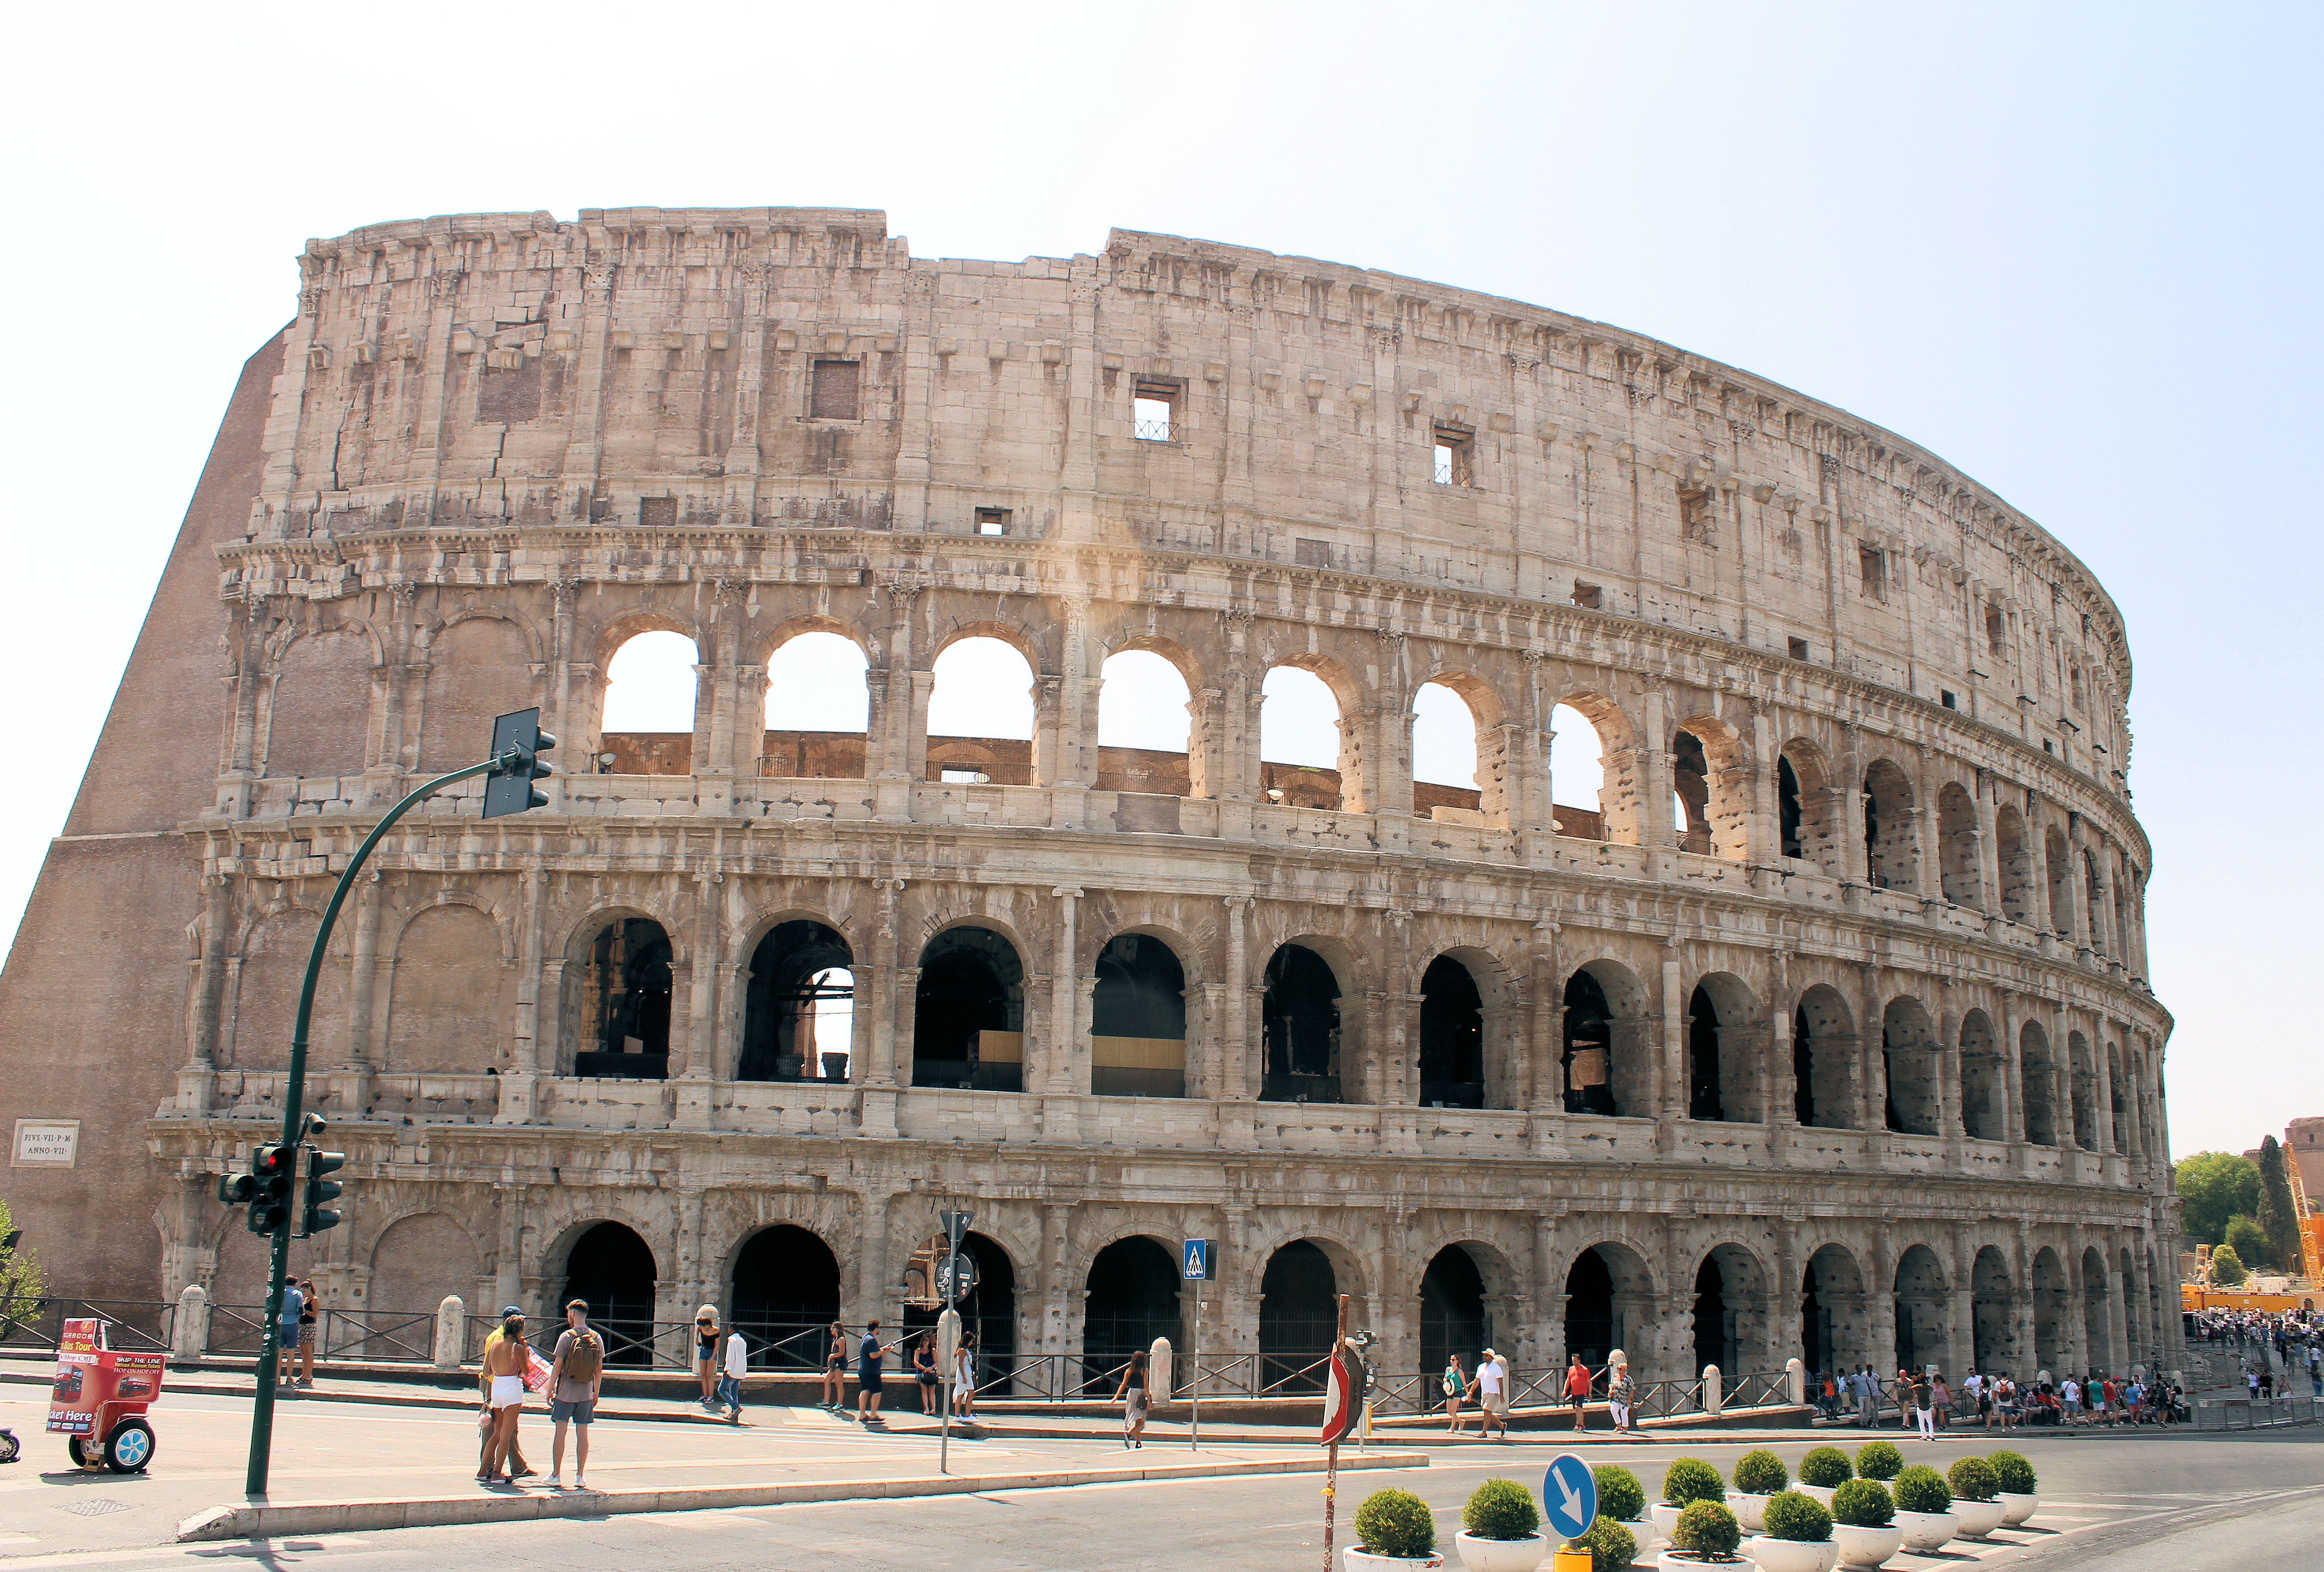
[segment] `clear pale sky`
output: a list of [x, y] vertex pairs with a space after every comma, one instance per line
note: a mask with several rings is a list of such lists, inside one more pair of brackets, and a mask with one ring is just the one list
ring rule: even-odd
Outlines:
[[2315, 975], [2317, 727], [2296, 699], [2317, 675], [2319, 51], [2319, 6], [1692, 5], [500, 5], [42, 6], [17, 14], [7, 102], [5, 400], [9, 766], [0, 783], [0, 933], [9, 933], [66, 810], [241, 362], [295, 311], [294, 255], [308, 236], [431, 213], [631, 206], [834, 205], [883, 208], [917, 254], [1010, 259], [1099, 250], [1110, 225], [1171, 232], [1372, 267], [1508, 296], [1639, 330], [1832, 401], [1947, 458], [2053, 532], [2093, 567], [2125, 611], [2134, 654], [2135, 804], [2155, 845], [2150, 926], [2153, 987], [2179, 1021], [2168, 1052], [2173, 1149], [2246, 1148], [2296, 1115], [2324, 1113], [2324, 1059], [2302, 1010]]

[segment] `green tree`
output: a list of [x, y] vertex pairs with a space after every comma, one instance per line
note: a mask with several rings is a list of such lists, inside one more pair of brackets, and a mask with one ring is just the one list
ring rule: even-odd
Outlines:
[[[31, 1318], [37, 1306], [22, 1301], [37, 1301], [44, 1291], [43, 1275], [34, 1250], [29, 1243], [20, 1239], [13, 1245], [0, 1245], [0, 1327], [18, 1317]], [[5, 1199], [0, 1199], [0, 1240], [5, 1240], [17, 1230]]]
[[2213, 1250], [2210, 1257], [2212, 1282], [2222, 1287], [2234, 1287], [2243, 1282], [2247, 1275], [2245, 1265], [2232, 1248], [2224, 1246]]
[[2258, 1166], [2238, 1154], [2217, 1151], [2198, 1153], [2180, 1161], [2174, 1169], [2175, 1185], [2183, 1205], [2182, 1225], [2187, 1234], [2215, 1246], [2223, 1242], [2227, 1222], [2237, 1213], [2256, 1215], [2263, 1189]]
[[2233, 1250], [2244, 1266], [2255, 1269], [2272, 1269], [2275, 1264], [2272, 1246], [2265, 1232], [2254, 1218], [2239, 1215], [2230, 1219], [2226, 1228], [2224, 1247]]
[[2301, 1268], [2302, 1256], [2298, 1214], [2291, 1190], [2284, 1154], [2274, 1135], [2264, 1137], [2258, 1165], [2263, 1185], [2256, 1221], [2266, 1236], [2277, 1269], [2296, 1274]]

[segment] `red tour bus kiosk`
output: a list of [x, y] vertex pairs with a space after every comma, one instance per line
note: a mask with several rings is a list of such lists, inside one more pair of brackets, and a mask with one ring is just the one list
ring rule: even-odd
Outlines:
[[120, 1352], [108, 1347], [105, 1321], [95, 1317], [64, 1321], [46, 1430], [66, 1435], [71, 1460], [86, 1468], [107, 1467], [120, 1473], [143, 1472], [155, 1448], [154, 1434], [145, 1417], [148, 1405], [160, 1395], [165, 1358], [161, 1352]]

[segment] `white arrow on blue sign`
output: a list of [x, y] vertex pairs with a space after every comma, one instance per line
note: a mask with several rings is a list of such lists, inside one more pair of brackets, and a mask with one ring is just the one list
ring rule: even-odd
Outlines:
[[1566, 1540], [1575, 1540], [1585, 1534], [1597, 1516], [1597, 1488], [1591, 1466], [1579, 1456], [1567, 1451], [1551, 1459], [1544, 1478], [1543, 1497], [1545, 1521], [1554, 1532]]

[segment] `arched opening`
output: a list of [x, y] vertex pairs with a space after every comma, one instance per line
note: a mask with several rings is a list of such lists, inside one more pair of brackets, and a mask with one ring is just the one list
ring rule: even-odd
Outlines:
[[1982, 1010], [1972, 1009], [1964, 1014], [1960, 1032], [1961, 1108], [1965, 1133], [1973, 1139], [2001, 1140], [2007, 1137], [2002, 1061], [1990, 1020]]
[[1609, 831], [1603, 795], [1607, 749], [1596, 725], [1582, 710], [1563, 703], [1553, 707], [1550, 763], [1554, 820], [1557, 834], [1590, 841], [1611, 841], [1618, 838]]
[[356, 629], [321, 630], [297, 639], [284, 651], [269, 693], [264, 773], [271, 777], [340, 777], [364, 772], [375, 661], [369, 637]]
[[2067, 1336], [2068, 1285], [2062, 1264], [2051, 1248], [2044, 1246], [2036, 1252], [2032, 1266], [2036, 1365], [2043, 1372], [2056, 1371], [2062, 1359]]
[[1813, 1253], [1803, 1270], [1802, 1287], [1802, 1359], [1811, 1371], [1840, 1372], [1867, 1363], [1864, 1282], [1856, 1260], [1846, 1249], [1835, 1245], [1825, 1245]]
[[1565, 1339], [1567, 1355], [1578, 1354], [1592, 1369], [1602, 1367], [1609, 1352], [1622, 1345], [1623, 1330], [1616, 1297], [1614, 1276], [1601, 1251], [1595, 1247], [1583, 1251], [1570, 1266], [1565, 1286]]
[[1263, 1393], [1270, 1395], [1318, 1392], [1323, 1387], [1323, 1372], [1314, 1367], [1328, 1352], [1336, 1335], [1338, 1283], [1331, 1261], [1323, 1249], [1309, 1240], [1297, 1240], [1281, 1246], [1271, 1255], [1262, 1273], [1259, 1317], [1260, 1381]]
[[979, 782], [1020, 786], [1033, 784], [1032, 763], [1036, 716], [1033, 694], [1035, 674], [1027, 657], [1010, 642], [979, 635], [948, 644], [932, 662], [932, 685], [927, 714], [927, 773], [931, 779], [963, 784]]
[[459, 903], [424, 907], [395, 939], [383, 1070], [392, 1076], [447, 1072], [482, 1073], [507, 1063], [517, 995], [515, 967], [503, 958], [499, 935], [491, 919], [477, 908]]
[[732, 1273], [729, 1329], [743, 1333], [752, 1368], [786, 1370], [821, 1370], [825, 1359], [828, 1325], [839, 1318], [841, 1299], [840, 1267], [835, 1254], [818, 1236], [802, 1227], [782, 1224], [760, 1230], [744, 1242], [735, 1257]]
[[1112, 938], [1098, 954], [1093, 1014], [1092, 1092], [1097, 1096], [1185, 1097], [1185, 980], [1182, 966], [1169, 945], [1150, 934], [1126, 933]]
[[1735, 737], [1726, 723], [1707, 717], [1692, 721], [1674, 732], [1673, 743], [1674, 795], [1683, 810], [1675, 814], [1681, 849], [1741, 861], [1748, 854], [1748, 805], [1731, 774], [1738, 759]]
[[[457, 1220], [441, 1212], [403, 1217], [388, 1227], [374, 1244], [370, 1257], [371, 1274], [363, 1304], [378, 1330], [364, 1340], [364, 1356], [382, 1360], [429, 1357], [431, 1319], [419, 1326], [396, 1326], [398, 1319], [430, 1313], [447, 1295], [475, 1296], [477, 1288], [480, 1258], [473, 1236]], [[247, 1236], [238, 1220], [232, 1226]]]
[[1260, 720], [1261, 791], [1265, 800], [1282, 806], [1339, 809], [1344, 794], [1344, 746], [1338, 700], [1328, 685], [1312, 671], [1281, 665], [1268, 669], [1263, 679]]
[[672, 944], [661, 924], [641, 917], [616, 917], [604, 924], [588, 947], [582, 971], [580, 998], [583, 1047], [576, 1053], [575, 1073], [585, 1078], [666, 1079], [668, 1071], [672, 998]]
[[2098, 953], [2106, 953], [2109, 946], [2104, 918], [2104, 886], [2097, 861], [2087, 849], [2080, 853], [2084, 879], [2085, 909], [2089, 915], [2089, 944]]
[[1692, 1338], [1695, 1374], [1706, 1365], [1716, 1365], [1729, 1377], [1743, 1373], [1745, 1359], [1756, 1350], [1758, 1302], [1758, 1268], [1747, 1253], [1731, 1245], [1721, 1245], [1707, 1255], [1698, 1266], [1693, 1285]]
[[1857, 1039], [1851, 1015], [1837, 989], [1821, 983], [1803, 991], [1794, 1013], [1793, 1040], [1794, 1118], [1803, 1126], [1853, 1129], [1858, 1123], [1858, 1112], [1853, 1070]]
[[1650, 1058], [1641, 1040], [1644, 1027], [1642, 992], [1628, 973], [1610, 961], [1592, 961], [1568, 977], [1563, 991], [1563, 1062], [1565, 1073], [1566, 1111], [1612, 1117], [1647, 1117], [1650, 1112]]
[[2095, 1152], [2098, 1145], [2095, 1100], [2096, 1077], [2089, 1039], [2079, 1030], [2069, 1034], [2068, 1045], [2073, 1144], [2083, 1150]]
[[[749, 970], [742, 1039], [734, 1077], [747, 1080], [846, 1080], [851, 1043], [833, 1028], [852, 1021], [853, 954], [845, 938], [824, 923], [797, 918], [772, 927], [754, 949]], [[825, 1007], [845, 1004], [849, 1016]]]
[[1915, 1245], [1907, 1249], [1898, 1262], [1894, 1284], [1896, 1361], [1900, 1368], [1917, 1371], [1929, 1365], [1943, 1364], [1948, 1335], [1946, 1310], [1948, 1299], [1943, 1271], [1935, 1255], [1926, 1246]]
[[1820, 752], [1812, 745], [1799, 740], [1785, 746], [1778, 755], [1777, 785], [1779, 833], [1784, 856], [1799, 859], [1829, 873], [1839, 873], [1837, 796]]
[[1780, 852], [1784, 857], [1797, 860], [1805, 858], [1804, 812], [1800, 779], [1789, 755], [1778, 755], [1777, 769], [1778, 824]]
[[1477, 1356], [1492, 1336], [1485, 1304], [1485, 1284], [1478, 1265], [1467, 1250], [1455, 1244], [1437, 1252], [1424, 1273], [1421, 1288], [1421, 1368], [1425, 1373], [1443, 1370], [1451, 1353], [1462, 1354], [1465, 1368], [1474, 1371]]
[[1922, 1135], [1938, 1135], [1941, 1112], [1938, 1071], [1942, 1057], [1941, 1044], [1927, 1010], [1916, 998], [1900, 997], [1888, 1003], [1883, 1016], [1883, 1061], [1886, 1085], [1886, 1126], [1889, 1130]]
[[593, 763], [595, 773], [664, 776], [690, 775], [696, 707], [698, 655], [693, 639], [674, 631], [657, 630], [636, 634], [622, 644], [607, 664], [601, 722], [601, 749]]
[[1478, 1108], [1484, 1108], [1483, 1024], [1481, 996], [1469, 968], [1449, 955], [1440, 955], [1431, 962], [1423, 977], [1419, 1057], [1420, 1106]]
[[2003, 917], [2013, 923], [2031, 925], [2036, 919], [2037, 885], [2031, 844], [2022, 813], [2014, 805], [2004, 804], [1996, 809], [1997, 863], [1999, 876]]
[[1904, 772], [1893, 760], [1877, 759], [1867, 772], [1864, 786], [1864, 839], [1867, 854], [1868, 882], [1876, 887], [1913, 893], [1919, 888], [1917, 852], [1913, 820], [1914, 803], [1911, 784]]
[[867, 655], [854, 640], [834, 632], [817, 630], [797, 633], [774, 648], [767, 661], [762, 739], [757, 773], [762, 777], [804, 779], [860, 779], [866, 777], [870, 706]]
[[567, 1255], [566, 1282], [558, 1305], [577, 1298], [589, 1304], [592, 1322], [605, 1342], [605, 1364], [641, 1368], [653, 1363], [651, 1337], [657, 1273], [651, 1250], [633, 1230], [617, 1222], [601, 1222], [590, 1227], [574, 1242]]
[[2095, 1374], [2116, 1370], [2117, 1362], [2110, 1333], [2108, 1276], [2104, 1256], [2094, 1248], [2085, 1250], [2082, 1260], [2084, 1347], [2087, 1351], [2087, 1368]]
[[1174, 661], [1150, 649], [1132, 649], [1111, 654], [1102, 663], [1098, 710], [1098, 751], [1096, 787], [1101, 790], [1185, 796], [1194, 795], [1192, 755], [1192, 695], [1186, 677]]
[[2025, 1138], [2029, 1144], [2050, 1146], [2060, 1145], [2056, 1106], [2056, 1067], [2044, 1030], [2036, 1021], [2025, 1021], [2020, 1032], [2020, 1077], [2023, 1092]]
[[2108, 1043], [2106, 1050], [2108, 1069], [2108, 1119], [2112, 1138], [2112, 1149], [2118, 1154], [2129, 1152], [2127, 1106], [2123, 1057], [2118, 1044]]
[[2047, 831], [2045, 837], [2045, 858], [2051, 926], [2052, 931], [2070, 940], [2075, 937], [2070, 859], [2068, 843], [2062, 832], [2053, 826]]
[[[489, 749], [493, 718], [538, 703], [532, 652], [514, 623], [484, 615], [456, 623], [437, 634], [426, 648], [418, 765], [423, 776], [452, 770], [475, 761]], [[472, 782], [459, 791], [481, 791], [481, 782]]]
[[1941, 896], [1954, 904], [1983, 911], [1982, 875], [1976, 809], [1969, 792], [1957, 782], [1946, 783], [1938, 795]]
[[1167, 1338], [1175, 1349], [1182, 1346], [1178, 1298], [1182, 1285], [1173, 1252], [1150, 1237], [1135, 1236], [1114, 1241], [1097, 1253], [1086, 1276], [1083, 1338], [1084, 1391], [1111, 1395], [1131, 1353], [1148, 1348], [1156, 1338]]
[[1975, 1371], [1990, 1374], [2014, 1364], [2016, 1358], [2008, 1264], [2001, 1250], [1988, 1245], [1978, 1250], [1972, 1266], [1972, 1345]]
[[1433, 681], [1419, 687], [1413, 701], [1413, 750], [1414, 814], [1418, 818], [1460, 818], [1471, 813], [1484, 813], [1484, 734], [1468, 701], [1455, 688]]
[[1680, 849], [1706, 855], [1711, 850], [1712, 840], [1709, 813], [1709, 769], [1702, 740], [1692, 732], [1682, 729], [1674, 734], [1672, 756], [1674, 808], [1674, 818]]
[[1690, 996], [1686, 1021], [1687, 1117], [1699, 1121], [1757, 1122], [1761, 1117], [1753, 1064], [1757, 1030], [1749, 1020], [1748, 996], [1739, 979], [1724, 973], [1699, 983]]
[[945, 930], [927, 942], [921, 951], [914, 1006], [912, 1080], [913, 1086], [1003, 1091], [1023, 1091], [1023, 969], [1014, 946], [1000, 933], [981, 926], [963, 925]]
[[1316, 952], [1299, 944], [1284, 944], [1274, 952], [1265, 971], [1262, 1011], [1265, 1063], [1261, 1097], [1263, 1100], [1314, 1102], [1342, 1101], [1340, 988], [1332, 968]]
[[[963, 1236], [961, 1251], [973, 1269], [973, 1283], [958, 1307], [964, 1338], [973, 1338], [973, 1366], [980, 1396], [1000, 1398], [1012, 1394], [1015, 1361], [1016, 1312], [1013, 1264], [1004, 1249], [989, 1236], [973, 1231]], [[908, 1339], [935, 1330], [941, 1309], [907, 1305], [901, 1323], [901, 1335]]]

